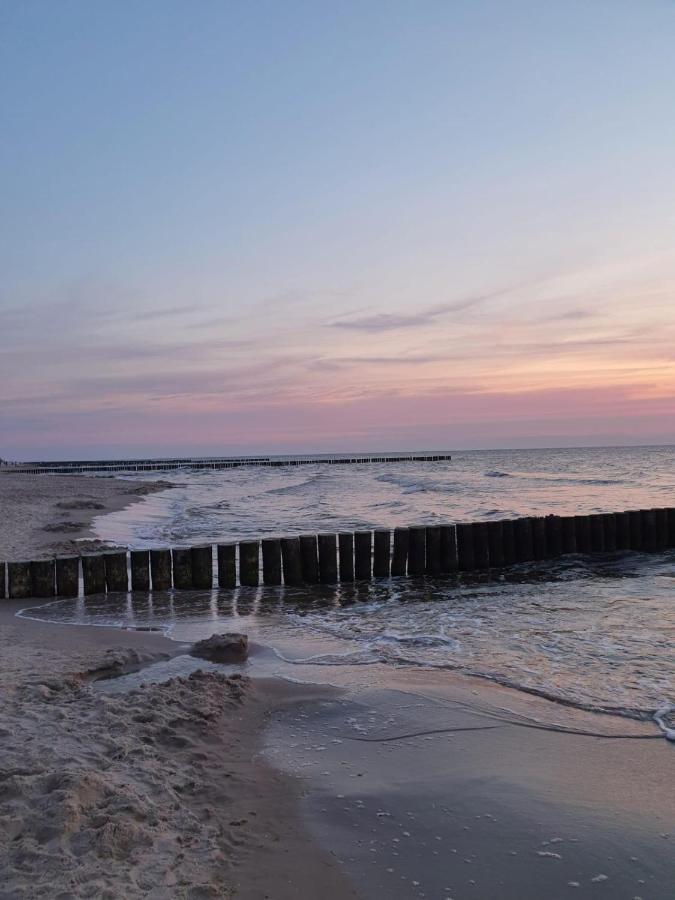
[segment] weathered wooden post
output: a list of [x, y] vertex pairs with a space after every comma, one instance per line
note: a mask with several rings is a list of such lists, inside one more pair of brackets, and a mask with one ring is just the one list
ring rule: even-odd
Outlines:
[[387, 530], [379, 529], [374, 531], [373, 572], [374, 577], [379, 578], [388, 578], [390, 574], [391, 531]]
[[54, 597], [55, 593], [55, 564], [54, 559], [47, 560], [33, 561], [30, 563], [31, 573], [31, 584], [32, 596], [38, 598]]
[[262, 551], [263, 581], [265, 585], [280, 585], [282, 581], [281, 548], [280, 540], [276, 538], [267, 538], [262, 540]]
[[440, 526], [426, 526], [426, 574], [432, 576], [436, 576], [440, 574], [441, 570], [441, 531]]
[[372, 531], [356, 531], [354, 535], [355, 575], [356, 580], [370, 580], [372, 577]]
[[105, 565], [103, 556], [98, 553], [93, 555], [82, 555], [82, 565], [84, 588], [84, 594], [88, 595], [105, 592]]
[[590, 515], [591, 552], [594, 553], [604, 552], [605, 547], [604, 519], [603, 514], [596, 513]]
[[219, 588], [235, 588], [237, 583], [236, 574], [236, 544], [232, 543], [226, 544], [218, 544], [217, 549], [218, 583]]
[[128, 588], [127, 556], [125, 551], [106, 553], [104, 555], [106, 586], [108, 592], [126, 592]]
[[151, 549], [150, 556], [152, 587], [153, 592], [170, 590], [172, 584], [171, 550], [167, 549]]
[[496, 568], [504, 566], [504, 540], [503, 523], [501, 519], [494, 521], [490, 521], [487, 526], [488, 532], [489, 556], [490, 566]]
[[258, 586], [259, 582], [259, 541], [255, 540], [243, 541], [239, 543], [239, 580], [241, 585], [248, 586]]
[[149, 591], [150, 587], [150, 577], [149, 554], [149, 550], [130, 550], [130, 557], [131, 581], [131, 591]]
[[15, 599], [23, 599], [31, 597], [32, 585], [30, 562], [10, 562], [7, 564], [8, 572], [8, 577], [9, 597]]
[[213, 552], [211, 544], [206, 546], [193, 547], [191, 551], [192, 559], [192, 566], [193, 584], [194, 588], [202, 590], [211, 590], [213, 586]]
[[514, 524], [516, 551], [516, 558], [517, 562], [526, 562], [534, 559], [534, 549], [532, 519], [527, 517], [523, 517], [515, 520]]
[[627, 550], [630, 546], [630, 521], [628, 512], [620, 512], [615, 513], [616, 527], [616, 550]]
[[393, 550], [391, 569], [391, 576], [405, 576], [407, 572], [408, 551], [409, 543], [409, 533], [407, 528], [403, 527], [397, 527], [394, 529]]
[[656, 523], [656, 515], [654, 509], [644, 509], [640, 511], [641, 515], [642, 531], [642, 540], [643, 544], [642, 549], [647, 552], [655, 552], [657, 548]]
[[458, 563], [457, 556], [456, 530], [454, 525], [442, 525], [440, 528], [440, 568], [442, 573], [450, 573], [456, 571]]
[[310, 584], [317, 584], [319, 580], [318, 551], [316, 535], [301, 535], [299, 539], [300, 541], [300, 546], [303, 582]]
[[302, 570], [299, 538], [294, 537], [290, 538], [281, 538], [280, 542], [281, 546], [283, 575], [285, 586], [298, 585], [302, 584]]
[[472, 527], [471, 523], [461, 522], [456, 525], [457, 546], [458, 558], [458, 567], [460, 571], [472, 571], [475, 567], [474, 544]]
[[489, 536], [487, 522], [477, 522], [472, 524], [473, 539], [474, 545], [474, 561], [476, 569], [485, 570], [490, 567], [489, 544]]
[[504, 565], [509, 566], [513, 565], [517, 560], [515, 530], [514, 521], [510, 519], [502, 521]]
[[577, 515], [575, 517], [577, 552], [587, 554], [591, 552], [591, 524], [589, 515]]
[[562, 534], [562, 552], [567, 555], [577, 553], [576, 521], [574, 516], [565, 516], [561, 518]]
[[546, 533], [546, 541], [548, 556], [550, 558], [556, 558], [562, 555], [563, 547], [562, 520], [560, 516], [554, 515], [549, 515], [545, 517]]
[[339, 560], [339, 578], [340, 582], [354, 582], [354, 537], [352, 532], [340, 532], [338, 536]]
[[56, 585], [56, 592], [58, 597], [77, 597], [79, 593], [79, 557], [57, 557], [55, 563]]
[[173, 582], [174, 588], [180, 590], [189, 590], [193, 588], [192, 559], [190, 548], [172, 548]]
[[319, 575], [320, 582], [324, 584], [336, 584], [338, 580], [337, 547], [337, 538], [335, 533], [323, 533], [318, 535]]
[[533, 546], [535, 560], [543, 560], [548, 558], [548, 552], [546, 536], [546, 523], [543, 517], [538, 516], [532, 518]]
[[655, 508], [656, 544], [656, 548], [660, 551], [668, 547], [668, 511], [664, 508]]
[[614, 552], [617, 548], [617, 527], [616, 518], [614, 513], [602, 513], [604, 533], [605, 549], [608, 552]]
[[643, 549], [642, 524], [642, 518], [641, 511], [637, 510], [632, 510], [628, 512], [629, 519], [630, 539], [630, 550], [639, 551]]
[[667, 512], [668, 520], [668, 546], [671, 548], [675, 547], [675, 508], [668, 508]]
[[424, 574], [426, 569], [426, 527], [413, 526], [409, 528], [408, 567], [408, 575], [416, 576]]
[[6, 578], [6, 565], [4, 561], [0, 563], [0, 599], [4, 599], [6, 596], [6, 590], [5, 586]]

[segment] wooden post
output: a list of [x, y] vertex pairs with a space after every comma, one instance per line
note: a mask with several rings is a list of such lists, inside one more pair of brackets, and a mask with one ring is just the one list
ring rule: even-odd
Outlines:
[[441, 531], [440, 526], [427, 526], [426, 531], [426, 574], [432, 576], [440, 575], [441, 570], [441, 557], [440, 553]]
[[595, 553], [604, 552], [605, 548], [604, 518], [602, 514], [590, 514], [591, 553]]
[[267, 538], [262, 540], [263, 581], [265, 585], [280, 585], [282, 581], [281, 552], [281, 547], [280, 540], [276, 538]]
[[668, 546], [668, 511], [664, 508], [655, 508], [656, 530], [656, 546], [659, 551], [666, 549]]
[[354, 535], [350, 532], [342, 532], [338, 534], [339, 558], [339, 578], [340, 582], [354, 582]]
[[534, 556], [534, 560], [543, 560], [548, 558], [548, 552], [546, 536], [546, 523], [543, 517], [537, 516], [532, 519], [533, 542]]
[[46, 560], [36, 561], [30, 562], [31, 574], [31, 588], [33, 597], [40, 598], [53, 597], [55, 594], [55, 564], [54, 559]]
[[562, 552], [565, 554], [575, 554], [577, 550], [576, 520], [574, 516], [566, 516], [562, 518]]
[[627, 550], [630, 546], [630, 521], [628, 512], [620, 512], [615, 513], [616, 527], [616, 550]]
[[457, 570], [457, 553], [456, 530], [454, 525], [442, 525], [440, 528], [440, 568], [442, 573], [450, 573]]
[[473, 539], [474, 545], [474, 561], [476, 569], [487, 570], [490, 566], [488, 526], [486, 522], [477, 522], [472, 524]]
[[473, 539], [473, 533], [471, 523], [465, 523], [463, 522], [456, 525], [457, 546], [458, 558], [458, 567], [460, 571], [472, 571], [475, 567], [475, 563]]
[[131, 590], [148, 592], [150, 588], [150, 577], [149, 554], [149, 550], [130, 550], [130, 557], [131, 579]]
[[189, 548], [172, 548], [173, 582], [174, 588], [180, 590], [189, 590], [193, 588], [192, 557], [191, 552]]
[[23, 599], [31, 597], [32, 588], [31, 569], [30, 562], [10, 562], [7, 564], [8, 576], [9, 597], [15, 599]]
[[289, 586], [302, 584], [302, 570], [299, 538], [293, 537], [291, 538], [281, 538], [280, 542], [281, 546], [284, 584]]
[[191, 551], [192, 561], [193, 586], [197, 589], [204, 590], [211, 590], [213, 586], [213, 553], [211, 544], [206, 546], [193, 547]]
[[426, 527], [409, 527], [408, 569], [408, 575], [416, 576], [424, 574], [426, 569]]
[[488, 534], [489, 556], [490, 566], [497, 568], [504, 566], [504, 544], [503, 523], [501, 519], [494, 521], [490, 521], [487, 526]]
[[105, 592], [105, 565], [103, 555], [82, 555], [82, 566], [84, 586], [84, 594], [88, 595]]
[[640, 510], [632, 510], [628, 512], [629, 519], [630, 541], [630, 549], [634, 551], [641, 551], [643, 547], [642, 526], [642, 516]]
[[333, 533], [323, 533], [318, 535], [319, 575], [320, 582], [324, 584], [336, 584], [338, 580], [337, 547], [337, 536]]
[[549, 515], [545, 518], [546, 532], [546, 539], [548, 558], [556, 558], [562, 555], [563, 547], [562, 520], [560, 516], [554, 515]]
[[108, 592], [126, 592], [128, 588], [127, 557], [125, 551], [104, 554], [106, 586]]
[[218, 584], [220, 588], [232, 588], [236, 587], [236, 544], [231, 543], [227, 544], [221, 544], [217, 546]]
[[354, 535], [355, 580], [370, 580], [372, 577], [372, 531], [356, 531]]
[[614, 552], [617, 548], [617, 527], [616, 518], [614, 513], [602, 513], [604, 531], [605, 545], [605, 550], [608, 552]]
[[168, 549], [151, 549], [150, 556], [152, 587], [153, 592], [169, 590], [172, 585], [171, 551]]
[[640, 511], [641, 515], [642, 531], [642, 549], [647, 552], [655, 552], [657, 548], [656, 521], [655, 509], [646, 509]]
[[407, 573], [408, 549], [409, 545], [409, 533], [407, 528], [403, 527], [397, 527], [394, 529], [393, 550], [391, 569], [391, 576], [405, 576]]
[[675, 547], [675, 508], [668, 508], [667, 514], [668, 518], [668, 545], [671, 549]]
[[527, 517], [523, 517], [515, 520], [514, 525], [517, 562], [524, 562], [534, 560], [534, 549], [532, 519]]
[[79, 593], [79, 557], [57, 557], [55, 562], [56, 584], [56, 592], [58, 597], [77, 597]]
[[5, 581], [6, 583], [6, 565], [4, 561], [0, 563], [0, 599], [4, 599], [6, 596]]
[[239, 543], [239, 580], [241, 585], [248, 586], [258, 586], [259, 582], [259, 541], [253, 540], [251, 541], [243, 541]]
[[576, 538], [577, 546], [577, 553], [587, 554], [591, 552], [591, 528], [589, 515], [578, 515], [574, 517], [575, 519]]
[[504, 566], [512, 566], [517, 560], [514, 520], [502, 520], [503, 543], [504, 561]]
[[374, 531], [373, 575], [377, 578], [388, 578], [390, 574], [391, 531], [379, 529]]
[[317, 535], [300, 535], [300, 545], [302, 572], [303, 582], [311, 584], [318, 584], [319, 579]]

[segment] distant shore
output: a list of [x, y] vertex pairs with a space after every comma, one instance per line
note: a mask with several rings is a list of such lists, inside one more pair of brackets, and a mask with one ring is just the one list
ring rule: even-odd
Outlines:
[[92, 522], [96, 517], [125, 508], [149, 494], [169, 488], [172, 484], [162, 481], [128, 481], [112, 477], [34, 475], [19, 473], [0, 473], [0, 559], [9, 560], [33, 559], [60, 553], [89, 551], [101, 547], [92, 530]]

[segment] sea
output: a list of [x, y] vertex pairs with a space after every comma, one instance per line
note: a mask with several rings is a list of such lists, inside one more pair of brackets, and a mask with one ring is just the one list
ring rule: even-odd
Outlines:
[[[392, 578], [367, 584], [297, 588], [260, 587], [184, 594], [93, 598], [51, 603], [32, 615], [59, 621], [163, 630], [176, 640], [189, 641], [227, 630], [244, 631], [271, 651], [279, 672], [289, 675], [295, 666], [325, 682], [343, 666], [367, 680], [369, 667], [409, 667], [456, 671], [585, 709], [639, 719], [657, 718], [664, 729], [672, 728], [675, 699], [675, 549], [652, 554], [609, 553], [587, 558], [574, 555], [545, 563], [523, 564], [506, 571], [427, 578]], [[125, 509], [95, 519], [95, 533], [101, 540], [133, 548], [205, 544], [261, 537], [484, 520], [531, 515], [590, 513], [675, 505], [675, 446], [620, 448], [452, 451], [451, 461], [180, 471], [160, 476], [170, 487]], [[130, 481], [148, 476], [128, 474]]]

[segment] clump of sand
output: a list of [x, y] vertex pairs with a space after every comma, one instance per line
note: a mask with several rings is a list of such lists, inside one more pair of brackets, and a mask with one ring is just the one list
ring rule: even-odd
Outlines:
[[0, 700], [0, 897], [192, 898], [228, 897], [227, 876], [231, 855], [240, 840], [226, 801], [228, 772], [226, 768], [228, 721], [235, 713], [250, 687], [245, 679], [201, 672], [126, 694], [109, 695], [91, 688], [94, 673], [126, 670], [143, 662], [137, 653], [118, 651], [89, 658], [85, 670], [52, 673], [38, 661], [30, 674], [19, 662], [4, 673], [5, 689]]

